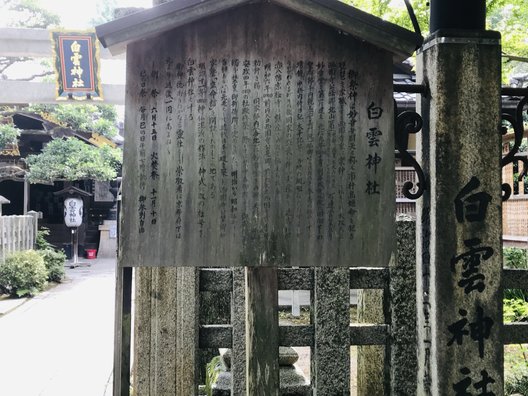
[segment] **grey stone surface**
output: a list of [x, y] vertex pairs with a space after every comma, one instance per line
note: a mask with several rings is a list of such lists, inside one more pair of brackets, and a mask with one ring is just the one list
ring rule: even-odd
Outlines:
[[[358, 396], [384, 395], [384, 359], [385, 355], [383, 346], [373, 345], [375, 346], [358, 346], [357, 351], [357, 392]], [[360, 323], [384, 323], [383, 300], [383, 290], [365, 290], [358, 291], [357, 320]]]
[[399, 216], [396, 223], [397, 247], [396, 259], [391, 268], [390, 294], [391, 298], [391, 327], [392, 331], [391, 338], [391, 359], [390, 363], [391, 391], [393, 395], [415, 395], [417, 383], [416, 323], [416, 225], [415, 220], [407, 216]]
[[233, 284], [232, 313], [233, 342], [232, 349], [232, 355], [235, 359], [231, 369], [233, 376], [233, 381], [232, 388], [233, 396], [246, 396], [246, 340], [245, 309], [245, 277], [244, 268], [233, 268]]
[[[279, 372], [280, 388], [279, 395], [299, 396], [310, 395], [310, 386], [309, 382], [300, 368], [294, 365], [299, 356], [293, 348], [285, 347], [280, 347], [279, 352], [279, 361], [280, 365]], [[223, 367], [213, 387], [213, 396], [226, 396], [230, 395], [231, 384], [232, 376], [229, 370], [231, 361], [231, 349], [221, 349], [220, 354], [222, 358]]]
[[[413, 395], [416, 390], [416, 377], [417, 369], [416, 346], [416, 244], [415, 223], [413, 219], [408, 216], [403, 215], [396, 218], [396, 259], [390, 262], [391, 345], [390, 366], [391, 393], [398, 395]], [[358, 350], [358, 396], [380, 394], [384, 393], [385, 357], [384, 346], [360, 346]], [[381, 323], [385, 321], [383, 306], [383, 290], [363, 290], [359, 292], [358, 309], [358, 323]]]
[[299, 357], [298, 353], [292, 348], [290, 347], [279, 347], [279, 366], [292, 366], [298, 361]]
[[314, 301], [311, 312], [314, 329], [314, 345], [311, 351], [311, 375], [312, 387], [317, 390], [317, 394], [324, 395], [340, 395], [349, 394], [350, 390], [350, 290], [349, 284], [350, 272], [348, 268], [319, 268], [314, 268]]
[[[290, 366], [294, 364], [298, 361], [299, 357], [298, 353], [294, 349], [290, 347], [279, 347], [279, 366]], [[231, 367], [232, 355], [232, 349], [226, 349], [223, 348], [219, 349], [222, 362], [229, 371]]]
[[[499, 395], [503, 393], [503, 349], [501, 333], [501, 314], [502, 296], [500, 292], [502, 264], [501, 223], [501, 138], [498, 128], [500, 124], [500, 75], [501, 65], [499, 35], [495, 32], [451, 31], [438, 33], [429, 37], [417, 60], [417, 81], [428, 85], [429, 95], [418, 95], [418, 108], [424, 119], [423, 132], [419, 134], [419, 159], [429, 180], [429, 186], [417, 207], [418, 240], [417, 260], [418, 352], [418, 395], [448, 395], [454, 384], [464, 380], [473, 386], [481, 380], [483, 369], [494, 382], [487, 384], [487, 391]], [[469, 265], [463, 258], [474, 257], [470, 275], [463, 275]], [[479, 284], [485, 288], [479, 290], [473, 287]]]

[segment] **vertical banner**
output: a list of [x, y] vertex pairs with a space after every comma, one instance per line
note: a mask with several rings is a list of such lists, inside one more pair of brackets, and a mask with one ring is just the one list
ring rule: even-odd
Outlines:
[[100, 68], [99, 51], [99, 45], [94, 31], [79, 32], [69, 31], [52, 31], [51, 36], [54, 55], [54, 61], [56, 72], [57, 100], [63, 100], [72, 99], [83, 100], [88, 99], [99, 100], [103, 99], [99, 72]]

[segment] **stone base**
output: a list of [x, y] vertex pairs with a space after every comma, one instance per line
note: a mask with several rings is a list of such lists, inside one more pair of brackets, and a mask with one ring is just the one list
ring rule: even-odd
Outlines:
[[[306, 396], [311, 395], [311, 391], [310, 384], [301, 369], [295, 366], [299, 356], [293, 348], [289, 347], [279, 347], [279, 363], [280, 367], [279, 371], [280, 389], [279, 394], [283, 396]], [[213, 396], [227, 396], [231, 395], [231, 374], [230, 370], [231, 362], [231, 349], [220, 349], [222, 363], [223, 369], [219, 374], [216, 382], [213, 386]]]
[[[297, 366], [281, 366], [279, 371], [280, 385], [280, 390], [279, 395], [284, 396], [307, 396], [311, 395], [310, 384], [305, 377], [303, 372]], [[213, 386], [213, 396], [231, 396], [231, 372], [227, 371], [221, 371], [218, 376], [217, 381]]]

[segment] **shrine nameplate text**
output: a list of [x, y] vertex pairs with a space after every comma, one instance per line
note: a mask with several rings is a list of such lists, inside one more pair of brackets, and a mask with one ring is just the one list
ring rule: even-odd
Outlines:
[[122, 266], [386, 266], [392, 252], [395, 198], [392, 81], [392, 58], [391, 54], [283, 9], [266, 7], [272, 26], [259, 26], [256, 18], [242, 9], [182, 27], [156, 38], [129, 45], [127, 53], [127, 87], [120, 260]]

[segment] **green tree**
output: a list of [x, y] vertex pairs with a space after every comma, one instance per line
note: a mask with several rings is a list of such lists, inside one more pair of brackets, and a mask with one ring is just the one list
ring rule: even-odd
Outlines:
[[90, 23], [95, 26], [109, 22], [114, 19], [114, 11], [117, 6], [116, 0], [98, 0], [96, 4], [97, 16], [91, 19]]
[[[7, 17], [7, 27], [13, 27], [36, 28], [48, 28], [60, 25], [60, 17], [39, 5], [37, 1], [33, 0], [0, 0], [1, 10]], [[4, 76], [8, 69], [14, 65], [23, 62], [34, 61], [29, 57], [2, 57], [0, 59], [0, 76]], [[44, 77], [52, 74], [53, 72], [49, 64], [44, 59], [41, 63], [43, 67], [43, 71], [24, 78], [18, 80], [32, 80], [39, 77]]]
[[[505, 80], [513, 73], [523, 71], [528, 73], [528, 37], [526, 31], [528, 24], [528, 4], [526, 0], [487, 0], [487, 29], [494, 30], [501, 32], [503, 53], [507, 55], [503, 59], [503, 75]], [[405, 7], [403, 1], [385, 0], [341, 0], [346, 3], [367, 12], [411, 30], [414, 30], [411, 20]], [[429, 0], [415, 0], [411, 2], [423, 35], [427, 36], [429, 29]]]
[[16, 143], [19, 135], [20, 135], [20, 130], [10, 123], [0, 124], [0, 150], [2, 150], [8, 145]]
[[95, 105], [91, 104], [75, 105], [70, 104], [60, 105], [46, 105], [39, 104], [28, 106], [27, 111], [34, 112], [51, 121], [78, 131], [85, 132], [95, 132], [108, 138], [111, 138], [117, 134], [118, 130], [116, 126], [117, 120], [117, 114], [115, 106], [103, 104]]
[[56, 180], [67, 180], [72, 181], [76, 180], [91, 179], [102, 181], [112, 180], [116, 178], [122, 161], [122, 153], [120, 149], [116, 149], [106, 145], [100, 148], [92, 146], [83, 142], [76, 138], [66, 138], [64, 139], [57, 139], [50, 141], [38, 155], [29, 155], [26, 160], [29, 167], [28, 180], [32, 183], [51, 183]]

